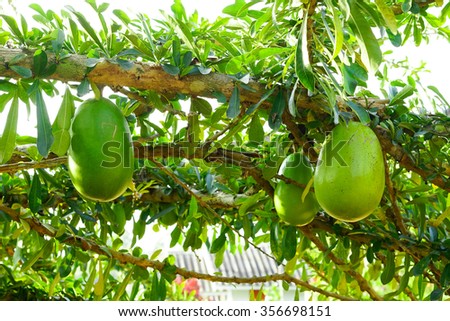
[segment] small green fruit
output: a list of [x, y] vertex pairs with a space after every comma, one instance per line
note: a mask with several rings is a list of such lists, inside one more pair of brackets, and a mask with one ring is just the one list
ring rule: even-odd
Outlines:
[[[295, 185], [280, 181], [276, 186], [274, 198], [274, 206], [281, 220], [292, 225], [302, 226], [310, 223], [314, 218], [319, 209], [314, 193], [309, 191], [302, 202], [302, 195], [305, 189]], [[305, 186], [307, 185], [313, 176], [313, 172], [311, 166], [307, 157], [299, 153], [295, 153], [288, 156], [283, 162], [279, 170], [279, 174], [291, 179]]]

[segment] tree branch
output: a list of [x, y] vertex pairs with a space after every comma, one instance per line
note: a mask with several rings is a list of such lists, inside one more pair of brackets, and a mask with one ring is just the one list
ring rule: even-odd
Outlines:
[[409, 235], [409, 234], [404, 224], [403, 219], [401, 215], [400, 209], [397, 202], [397, 198], [395, 192], [390, 176], [389, 170], [389, 166], [387, 162], [386, 156], [384, 153], [383, 156], [385, 167], [385, 182], [390, 198], [393, 212], [394, 216], [394, 222], [398, 231], [404, 235]]
[[401, 166], [410, 171], [412, 171], [420, 175], [425, 181], [429, 181], [435, 185], [446, 191], [450, 192], [450, 185], [448, 180], [444, 180], [443, 176], [438, 176], [431, 178], [436, 174], [431, 170], [425, 170], [418, 167], [403, 148], [399, 145], [394, 145], [394, 144], [389, 136], [389, 133], [384, 129], [378, 126], [375, 130], [375, 132], [380, 142], [382, 149], [386, 152], [393, 157], [394, 160], [398, 162]]
[[330, 258], [343, 272], [347, 274], [356, 280], [361, 290], [367, 292], [372, 299], [376, 301], [380, 301], [384, 299], [372, 288], [364, 277], [359, 273], [355, 271], [350, 268], [344, 268], [347, 264], [343, 260], [336, 256], [330, 251], [329, 251], [328, 247], [323, 244], [319, 238], [314, 234], [309, 226], [299, 228], [301, 232], [317, 246], [317, 248]]
[[[437, 2], [434, 0], [424, 0], [426, 1], [420, 0], [415, 0], [415, 3], [421, 8]], [[392, 9], [395, 15], [398, 15], [404, 13], [402, 9], [402, 4], [396, 4], [392, 6]]]
[[[86, 78], [97, 84], [117, 88], [129, 87], [141, 90], [151, 90], [170, 98], [179, 94], [215, 98], [214, 93], [219, 92], [230, 98], [236, 81], [227, 75], [218, 73], [212, 73], [205, 75], [189, 75], [181, 78], [167, 74], [161, 66], [149, 63], [139, 62], [133, 62], [131, 68], [125, 70], [118, 64], [105, 60], [99, 62], [88, 74], [87, 61], [88, 57], [80, 55], [72, 55], [67, 58], [58, 61], [53, 53], [47, 52], [48, 62], [57, 64], [56, 71], [47, 78], [64, 82], [80, 82]], [[21, 76], [7, 67], [8, 62], [21, 54], [27, 55], [14, 65], [33, 70], [33, 52], [28, 50], [0, 48], [0, 77], [15, 78], [21, 78]], [[240, 101], [252, 104], [257, 103], [265, 92], [265, 87], [252, 79], [247, 85], [251, 90], [240, 88]]]
[[[207, 274], [189, 270], [175, 266], [175, 273], [187, 278], [194, 278], [201, 279], [213, 282], [218, 282], [240, 284], [248, 284], [283, 281], [297, 285], [314, 292], [343, 301], [351, 301], [356, 299], [350, 297], [327, 291], [312, 285], [305, 281], [300, 280], [285, 273], [280, 273], [264, 276], [257, 276], [248, 278], [242, 277], [232, 277]], [[62, 243], [80, 248], [84, 251], [90, 251], [116, 260], [123, 264], [130, 264], [144, 268], [150, 268], [161, 271], [166, 267], [166, 263], [160, 261], [137, 257], [130, 254], [117, 251], [98, 244], [94, 241], [78, 236], [68, 235], [62, 242]], [[55, 237], [56, 232], [51, 230], [35, 218], [25, 218], [21, 219], [19, 212], [0, 203], [0, 210], [7, 214], [13, 220], [17, 222], [26, 221], [31, 228], [42, 236]]]

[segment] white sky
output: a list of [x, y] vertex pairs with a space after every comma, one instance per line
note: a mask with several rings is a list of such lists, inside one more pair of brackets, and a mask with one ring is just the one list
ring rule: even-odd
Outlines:
[[[400, 59], [408, 57], [411, 67], [418, 67], [423, 59], [426, 63], [430, 73], [422, 73], [422, 82], [426, 85], [435, 85], [450, 102], [450, 86], [448, 83], [448, 75], [450, 75], [450, 65], [447, 60], [450, 54], [450, 44], [443, 39], [426, 46], [416, 47], [412, 44], [399, 48], [395, 48], [394, 52], [391, 56]], [[104, 2], [110, 3], [109, 12], [113, 9], [119, 8], [129, 13], [129, 17], [133, 17], [140, 12], [144, 12], [152, 18], [160, 18], [159, 10], [170, 12], [170, 7], [174, 1], [168, 0], [160, 0], [156, 1], [152, 0], [97, 0], [97, 4]], [[68, 4], [88, 16], [94, 12], [91, 7], [83, 1], [61, 0], [54, 1], [30, 0], [12, 1], [18, 12], [27, 18], [29, 25], [33, 23], [32, 15], [36, 12], [28, 7], [32, 3], [38, 3], [46, 10], [51, 9], [58, 13]], [[224, 7], [234, 2], [234, 0], [182, 0], [188, 14], [197, 10], [201, 18], [206, 17], [213, 21], [218, 16], [222, 14], [221, 12]], [[32, 112], [28, 121], [25, 108], [20, 108], [20, 121], [18, 131], [20, 135], [27, 135], [36, 136], [36, 130], [35, 110], [32, 105]], [[0, 0], [0, 8], [3, 7], [5, 14], [14, 15], [14, 11], [10, 8], [8, 0]], [[51, 105], [50, 98], [45, 97], [51, 122], [56, 115], [58, 108], [50, 108]], [[0, 116], [0, 136], [3, 131], [5, 121], [8, 109], [8, 106]], [[91, 20], [94, 26], [100, 27], [97, 17], [94, 15]], [[396, 74], [395, 77], [402, 77], [402, 74]], [[369, 86], [377, 83], [375, 82], [369, 82]], [[376, 92], [375, 86], [371, 90]], [[59, 107], [59, 102], [54, 105]], [[394, 75], [395, 70], [391, 71]]]

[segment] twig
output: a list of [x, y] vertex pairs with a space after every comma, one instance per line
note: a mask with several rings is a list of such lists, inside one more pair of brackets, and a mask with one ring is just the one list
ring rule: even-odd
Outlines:
[[425, 170], [420, 168], [416, 166], [414, 162], [403, 148], [399, 145], [395, 145], [391, 140], [387, 131], [379, 126], [375, 128], [375, 132], [379, 140], [383, 150], [393, 157], [393, 159], [399, 163], [403, 167], [408, 170], [412, 171], [420, 175], [425, 181], [429, 181], [435, 185], [448, 192], [450, 192], [450, 185], [448, 180], [444, 180], [443, 176], [437, 176], [430, 179], [430, 177], [433, 177], [435, 173], [431, 170]]
[[397, 228], [397, 230], [401, 232], [401, 234], [405, 235], [405, 236], [409, 235], [409, 234], [404, 224], [400, 209], [398, 206], [397, 199], [393, 185], [390, 176], [389, 169], [389, 165], [385, 154], [383, 154], [385, 169], [385, 180], [386, 186], [388, 190], [391, 201], [392, 208], [394, 215], [394, 222]]
[[[311, 230], [309, 226], [299, 227], [300, 231], [317, 246], [318, 249], [324, 253], [327, 253], [327, 256], [338, 266], [344, 267], [346, 264], [343, 260], [334, 255], [321, 241]], [[361, 290], [367, 292], [372, 299], [378, 301], [383, 300], [381, 296], [372, 288], [364, 277], [359, 273], [349, 268], [347, 269], [343, 269], [344, 272], [356, 280]]]

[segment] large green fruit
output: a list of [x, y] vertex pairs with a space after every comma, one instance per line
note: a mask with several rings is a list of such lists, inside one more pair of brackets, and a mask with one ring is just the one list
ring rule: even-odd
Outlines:
[[[309, 191], [302, 202], [302, 196], [304, 189], [296, 185], [280, 181], [276, 187], [274, 197], [274, 206], [281, 220], [292, 225], [297, 225], [302, 226], [310, 223], [314, 218], [319, 209], [319, 207], [313, 192]], [[299, 153], [295, 153], [288, 156], [283, 162], [279, 170], [279, 174], [291, 179], [301, 184], [306, 186], [312, 177], [313, 173], [311, 166], [307, 157]]]
[[380, 144], [374, 132], [368, 127], [358, 122], [351, 122], [347, 125], [340, 124], [334, 128], [329, 139], [324, 145], [320, 153], [318, 165], [315, 172], [314, 188], [317, 200], [324, 211], [333, 217], [340, 220], [350, 222], [358, 221], [368, 216], [377, 208], [382, 197], [385, 183], [385, 173], [383, 156]]
[[71, 142], [68, 154], [68, 164], [69, 174], [76, 189], [83, 196], [91, 200], [107, 202], [114, 199], [121, 195], [131, 183], [133, 170], [133, 149], [131, 137], [128, 125], [123, 115], [117, 106], [105, 98], [87, 100], [78, 107], [71, 125]]

